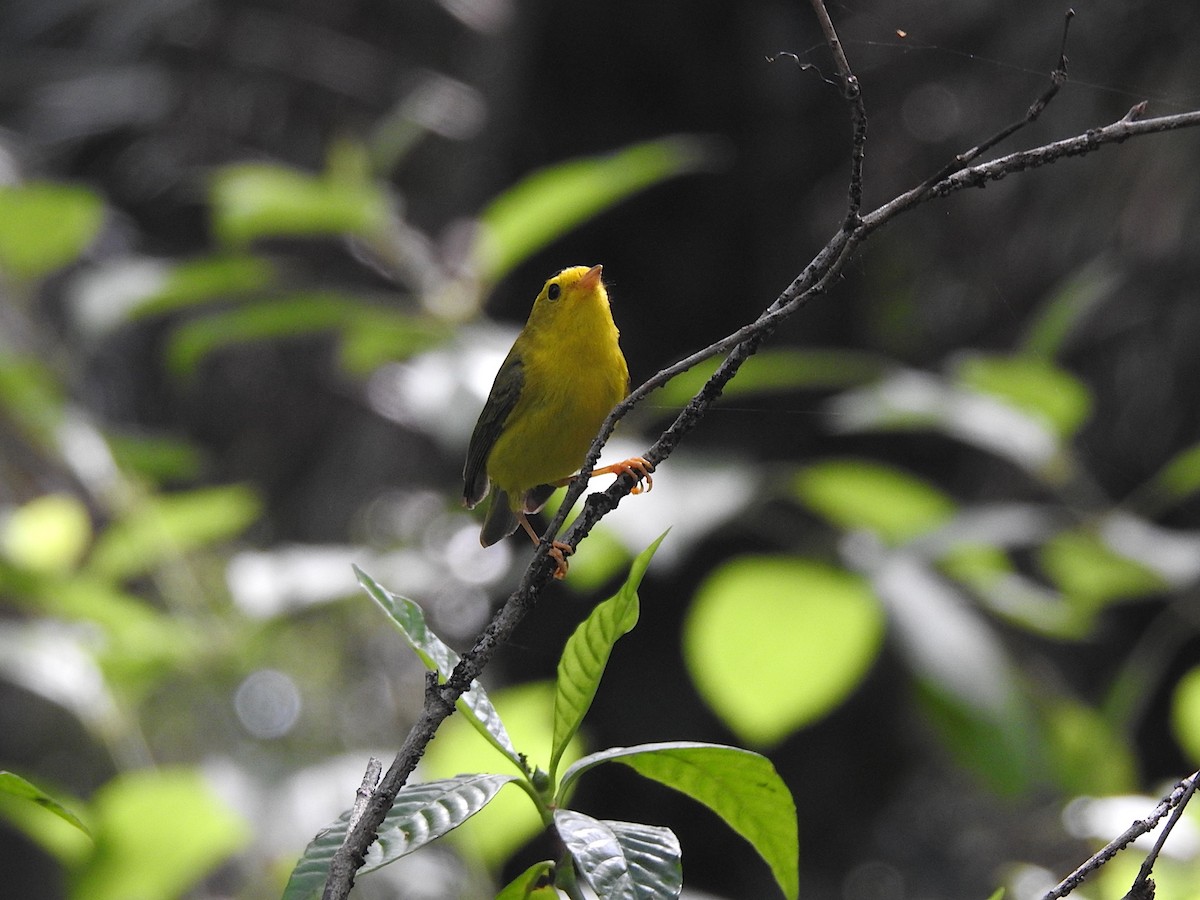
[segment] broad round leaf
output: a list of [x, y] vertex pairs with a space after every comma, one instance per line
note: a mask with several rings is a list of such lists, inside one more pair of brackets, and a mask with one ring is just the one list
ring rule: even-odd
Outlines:
[[867, 585], [857, 576], [825, 565], [800, 559], [754, 556], [739, 558], [718, 568], [699, 587], [684, 625], [683, 648], [688, 669], [701, 695], [736, 734], [751, 744], [768, 745], [827, 713], [845, 699], [867, 672], [881, 645], [885, 618]]

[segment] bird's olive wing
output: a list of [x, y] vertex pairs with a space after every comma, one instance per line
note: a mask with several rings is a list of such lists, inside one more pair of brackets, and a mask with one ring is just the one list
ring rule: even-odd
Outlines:
[[486, 467], [487, 459], [502, 431], [505, 423], [520, 397], [524, 382], [523, 364], [517, 355], [510, 353], [498, 373], [470, 440], [463, 474], [464, 480], [463, 502], [468, 508], [473, 507], [487, 495], [489, 485]]

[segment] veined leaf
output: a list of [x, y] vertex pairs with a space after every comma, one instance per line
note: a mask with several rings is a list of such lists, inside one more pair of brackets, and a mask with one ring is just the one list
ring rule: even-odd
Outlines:
[[[355, 565], [354, 571], [362, 587], [385, 613], [428, 668], [437, 672], [443, 681], [449, 678], [459, 660], [458, 654], [429, 629], [419, 606], [412, 600], [390, 592]], [[497, 712], [482, 686], [476, 681], [457, 701], [457, 707], [488, 742], [524, 771], [524, 765]]]
[[601, 900], [676, 900], [682, 888], [681, 852], [677, 838], [670, 829], [634, 823], [599, 820], [571, 810], [557, 810], [554, 816], [556, 829], [581, 874]]
[[553, 779], [563, 752], [577, 731], [593, 700], [611, 651], [617, 640], [635, 627], [639, 615], [637, 590], [655, 551], [666, 535], [665, 531], [635, 559], [625, 583], [614, 596], [596, 606], [588, 617], [568, 639], [558, 665], [554, 711], [554, 738], [549, 772]]
[[[364, 874], [385, 866], [444, 835], [483, 809], [505, 784], [515, 780], [515, 776], [478, 774], [402, 787], [378, 832], [378, 838], [367, 851], [366, 860], [358, 874]], [[345, 840], [351, 811], [347, 811], [327, 829], [319, 833], [308, 846], [290, 876], [282, 900], [316, 900], [321, 896], [332, 857]]]
[[585, 772], [603, 763], [618, 762], [628, 766], [644, 776], [690, 796], [710, 809], [751, 844], [769, 866], [785, 897], [794, 900], [798, 894], [798, 834], [795, 805], [789, 790], [768, 759], [750, 751], [720, 745], [685, 742], [666, 742], [623, 748], [614, 748], [584, 757], [565, 771], [559, 790], [560, 797], [567, 796], [575, 781]]

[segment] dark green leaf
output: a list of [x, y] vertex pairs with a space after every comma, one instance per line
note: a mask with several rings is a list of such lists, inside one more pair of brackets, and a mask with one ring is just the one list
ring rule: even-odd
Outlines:
[[634, 823], [598, 820], [571, 810], [557, 810], [554, 815], [555, 828], [583, 877], [601, 900], [676, 900], [682, 888], [682, 872], [678, 840], [669, 829]]

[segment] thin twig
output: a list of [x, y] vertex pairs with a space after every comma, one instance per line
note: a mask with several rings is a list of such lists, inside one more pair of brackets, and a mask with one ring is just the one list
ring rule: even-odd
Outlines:
[[1090, 858], [1044, 896], [1041, 900], [1059, 900], [1074, 891], [1088, 875], [1100, 868], [1140, 836], [1153, 830], [1172, 809], [1180, 808], [1195, 791], [1200, 772], [1196, 772], [1176, 784], [1170, 794], [1163, 798], [1147, 818], [1135, 821], [1123, 832]]

